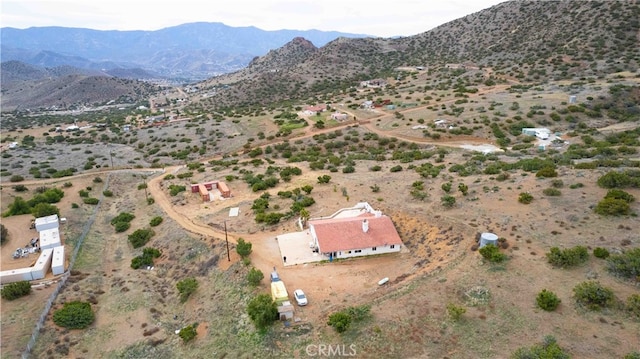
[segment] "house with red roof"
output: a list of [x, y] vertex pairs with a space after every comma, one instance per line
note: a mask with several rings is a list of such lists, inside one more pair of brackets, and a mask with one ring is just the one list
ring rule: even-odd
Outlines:
[[311, 236], [316, 250], [323, 255], [330, 258], [346, 258], [395, 252], [399, 252], [403, 244], [391, 218], [378, 211], [367, 211], [356, 216], [340, 218], [310, 219], [308, 223]]

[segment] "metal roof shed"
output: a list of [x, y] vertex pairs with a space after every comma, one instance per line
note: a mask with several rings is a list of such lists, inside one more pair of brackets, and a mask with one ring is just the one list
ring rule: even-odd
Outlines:
[[65, 263], [65, 253], [64, 246], [58, 246], [54, 248], [53, 247], [52, 268], [52, 273], [55, 275], [63, 274], [64, 273]]
[[38, 232], [45, 230], [54, 228], [58, 228], [59, 224], [58, 214], [54, 214], [54, 215], [44, 217], [40, 217], [35, 219], [35, 227]]

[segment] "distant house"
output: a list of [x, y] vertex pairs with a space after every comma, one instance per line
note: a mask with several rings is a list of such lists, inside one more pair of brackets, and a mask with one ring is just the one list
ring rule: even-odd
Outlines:
[[522, 128], [522, 134], [538, 137], [536, 138], [543, 140], [547, 140], [550, 138], [551, 132], [549, 129], [545, 128]]
[[386, 80], [382, 79], [370, 79], [372, 80], [361, 81], [360, 83], [360, 87], [385, 87], [387, 84]]
[[347, 114], [338, 112], [335, 112], [331, 114], [331, 119], [338, 121], [345, 121], [348, 119], [348, 115]]
[[310, 219], [308, 223], [314, 246], [318, 252], [331, 259], [336, 258], [345, 258], [378, 254], [397, 252], [401, 250], [402, 242], [390, 217], [383, 215], [378, 211], [369, 211], [353, 217], [320, 219]]

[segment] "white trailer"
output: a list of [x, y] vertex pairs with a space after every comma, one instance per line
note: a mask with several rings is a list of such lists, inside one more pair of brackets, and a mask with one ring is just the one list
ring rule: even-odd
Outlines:
[[52, 273], [55, 275], [63, 274], [65, 270], [65, 253], [64, 246], [58, 246], [54, 248], [53, 247], [52, 269]]
[[41, 254], [36, 263], [31, 269], [32, 273], [33, 280], [44, 279], [50, 268], [53, 255], [53, 247], [48, 249], [42, 250]]

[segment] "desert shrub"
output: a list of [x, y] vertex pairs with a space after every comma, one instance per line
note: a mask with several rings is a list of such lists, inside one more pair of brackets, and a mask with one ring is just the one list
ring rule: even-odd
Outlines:
[[259, 294], [250, 300], [247, 307], [247, 313], [254, 324], [259, 330], [265, 330], [266, 328], [277, 320], [278, 312], [276, 303], [274, 302], [269, 294]]
[[128, 241], [132, 244], [133, 248], [138, 248], [144, 246], [151, 238], [155, 233], [152, 229], [139, 229], [134, 232], [128, 236]]
[[33, 207], [32, 206], [31, 213], [35, 218], [46, 217], [46, 216], [55, 215], [53, 214], [59, 215], [59, 208], [54, 205], [47, 203], [38, 203], [38, 204]]
[[79, 192], [79, 196], [83, 198], [85, 198], [89, 197], [89, 192], [85, 190], [80, 190]]
[[28, 188], [24, 185], [18, 185], [11, 187], [17, 192], [23, 192], [28, 191]]
[[87, 198], [85, 198], [83, 199], [83, 203], [91, 205], [97, 205], [99, 203], [99, 199], [91, 197]]
[[76, 203], [72, 203], [71, 206], [71, 208], [75, 209], [79, 208], [79, 205]]
[[317, 178], [317, 182], [320, 183], [329, 183], [331, 179], [331, 176], [327, 175], [322, 175]]
[[461, 318], [464, 313], [466, 313], [466, 309], [462, 306], [458, 306], [452, 303], [448, 303], [446, 307], [448, 315], [452, 320], [457, 321]]
[[342, 172], [346, 174], [350, 173], [354, 173], [355, 171], [355, 167], [351, 165], [346, 165], [342, 170]]
[[20, 175], [14, 175], [10, 177], [10, 182], [19, 182], [24, 181], [24, 177]]
[[554, 188], [562, 188], [564, 185], [563, 181], [559, 179], [554, 179], [556, 180], [552, 180], [551, 185]]
[[599, 247], [597, 247], [593, 249], [593, 254], [596, 258], [605, 259], [610, 256], [610, 255], [609, 251], [605, 248]]
[[530, 204], [533, 200], [534, 198], [530, 193], [526, 192], [522, 192], [524, 193], [520, 193], [518, 199], [519, 202], [525, 204]]
[[369, 170], [374, 172], [381, 171], [382, 169], [382, 167], [378, 165], [375, 165], [371, 167], [370, 166]]
[[155, 248], [144, 248], [141, 256], [134, 257], [131, 262], [131, 268], [136, 269], [142, 268], [144, 267], [153, 266], [155, 258], [159, 258], [161, 255], [161, 251]]
[[607, 258], [607, 270], [614, 275], [629, 279], [640, 279], [640, 248], [636, 248], [624, 252], [620, 254], [611, 255], [611, 256]]
[[447, 208], [451, 208], [455, 206], [456, 202], [456, 198], [450, 195], [446, 195], [442, 197], [441, 198], [441, 202], [443, 206]]
[[94, 183], [101, 183], [103, 182], [102, 178], [98, 177], [95, 177], [93, 180]]
[[398, 172], [402, 171], [402, 167], [401, 165], [398, 165], [394, 166], [390, 168], [390, 172]]
[[169, 192], [171, 196], [175, 196], [181, 192], [187, 191], [186, 190], [186, 186], [182, 185], [175, 185], [173, 184], [169, 186]]
[[329, 316], [327, 324], [333, 327], [338, 333], [342, 333], [346, 331], [349, 327], [351, 323], [352, 319], [350, 315], [341, 311], [333, 313]]
[[559, 196], [561, 195], [561, 191], [559, 189], [551, 187], [552, 188], [547, 188], [543, 190], [543, 194], [547, 196]]
[[626, 309], [634, 316], [639, 319], [640, 319], [640, 294], [633, 294], [628, 297], [628, 298], [626, 302]]
[[157, 226], [163, 222], [163, 218], [159, 216], [156, 216], [150, 220], [150, 226], [154, 227]]
[[478, 250], [481, 255], [487, 260], [491, 262], [498, 263], [503, 262], [508, 257], [504, 253], [500, 252], [500, 248], [495, 245], [491, 244], [487, 244]]
[[130, 222], [117, 222], [114, 224], [114, 228], [117, 233], [123, 232], [129, 229], [131, 225]]
[[546, 255], [549, 263], [556, 267], [566, 268], [578, 265], [584, 263], [588, 260], [589, 256], [587, 248], [583, 246], [578, 246], [561, 250], [557, 247], [552, 247]]
[[574, 296], [578, 304], [582, 305], [591, 310], [598, 310], [610, 306], [614, 301], [614, 294], [612, 290], [606, 287], [603, 287], [598, 281], [586, 281], [581, 283], [580, 283], [573, 288]]
[[186, 343], [196, 338], [197, 334], [197, 328], [198, 324], [196, 322], [195, 324], [185, 327], [180, 330], [178, 334], [183, 341], [183, 343]]
[[628, 203], [631, 203], [635, 201], [635, 197], [627, 192], [619, 189], [611, 189], [607, 191], [607, 193], [604, 198], [607, 199], [616, 199], [623, 200]]
[[559, 175], [558, 174], [554, 167], [543, 167], [545, 168], [541, 168], [536, 174], [536, 177], [546, 177], [544, 178], [552, 177], [556, 177]]
[[264, 274], [260, 270], [255, 268], [251, 268], [251, 269], [247, 275], [247, 280], [251, 286], [255, 286], [254, 287], [259, 285], [261, 280], [264, 278]]
[[536, 302], [538, 306], [542, 309], [546, 311], [551, 311], [555, 310], [561, 301], [554, 292], [549, 291], [544, 288], [536, 297]]
[[0, 294], [2, 298], [9, 300], [13, 300], [27, 295], [31, 293], [32, 289], [31, 290], [31, 285], [29, 281], [21, 281], [7, 284], [1, 289]]
[[598, 214], [608, 216], [606, 215], [617, 216], [627, 215], [631, 214], [631, 207], [627, 201], [621, 199], [605, 198], [599, 202], [594, 208], [594, 212]]
[[185, 278], [176, 284], [177, 289], [180, 294], [180, 300], [182, 303], [186, 302], [190, 295], [196, 291], [198, 287], [198, 281], [194, 278]]
[[519, 348], [511, 356], [512, 359], [542, 359], [546, 358], [553, 359], [569, 359], [570, 357], [557, 343], [555, 338], [550, 335], [544, 337], [543, 343], [539, 344], [536, 344], [529, 348]]
[[346, 308], [345, 313], [347, 313], [351, 318], [353, 322], [361, 321], [366, 319], [370, 317], [370, 313], [371, 307], [368, 305], [360, 305], [358, 306], [354, 306]]
[[136, 216], [132, 214], [127, 212], [122, 212], [120, 213], [110, 221], [110, 224], [114, 225], [119, 222], [131, 222], [135, 217]]
[[56, 325], [69, 329], [84, 329], [93, 323], [95, 319], [95, 316], [91, 307], [90, 303], [86, 302], [75, 301], [71, 302], [65, 303], [62, 309], [55, 311], [53, 315], [53, 320]]
[[640, 359], [640, 352], [635, 351], [627, 354], [622, 358], [624, 359]]
[[237, 253], [243, 258], [249, 256], [252, 251], [252, 243], [250, 242], [245, 241], [243, 238], [239, 238], [237, 242], [236, 249]]

